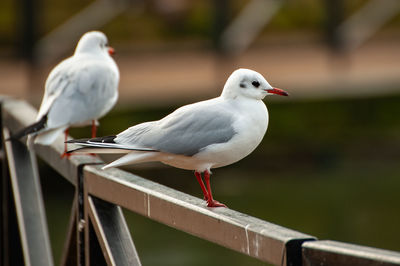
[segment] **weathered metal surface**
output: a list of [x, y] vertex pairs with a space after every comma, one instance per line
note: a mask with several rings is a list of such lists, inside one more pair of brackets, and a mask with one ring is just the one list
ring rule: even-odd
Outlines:
[[88, 193], [163, 223], [170, 226], [256, 258], [268, 262], [279, 265], [295, 265], [301, 262], [301, 242], [314, 239], [314, 237], [275, 225], [226, 208], [207, 208], [202, 200], [117, 169], [102, 171], [99, 166], [86, 166], [84, 170], [86, 186]]
[[[74, 155], [69, 158], [69, 160], [60, 158], [64, 150], [64, 136], [60, 136], [51, 146], [35, 145], [34, 147], [35, 151], [42, 159], [74, 185], [76, 185], [78, 167], [80, 164], [102, 162], [98, 157], [87, 155]], [[20, 100], [11, 99], [3, 100], [2, 104], [3, 110], [3, 115], [4, 123], [11, 132], [15, 132], [33, 123], [36, 119], [37, 111], [32, 106], [25, 102]], [[25, 142], [27, 138], [23, 138], [21, 141]]]
[[[63, 149], [63, 138], [58, 139], [52, 146], [35, 146], [35, 151], [52, 167], [78, 188], [77, 196], [74, 201], [67, 243], [61, 265], [84, 264], [90, 260], [80, 260], [85, 256], [97, 256], [90, 262], [113, 265], [141, 265], [138, 257], [119, 205], [149, 218], [183, 231], [267, 262], [280, 265], [400, 265], [400, 253], [332, 241], [316, 241], [314, 237], [298, 232], [225, 208], [207, 208], [202, 200], [117, 169], [101, 170], [99, 166], [82, 165], [101, 162], [98, 158], [91, 156], [74, 156], [69, 159], [60, 159]], [[26, 265], [52, 265], [51, 253], [49, 249], [47, 230], [37, 173], [35, 158], [21, 141], [6, 142], [9, 166], [16, 206], [16, 210]], [[32, 107], [22, 101], [0, 98], [3, 103], [3, 123], [14, 132], [19, 129], [28, 125], [34, 121], [36, 112]], [[82, 249], [82, 232], [85, 228], [87, 243], [90, 243], [90, 250]], [[83, 216], [82, 207], [86, 210]], [[8, 135], [8, 129], [3, 132]]]
[[390, 251], [374, 248], [339, 242], [327, 240], [322, 241], [316, 241], [304, 243], [302, 246], [303, 252], [303, 265], [308, 266], [329, 266], [333, 265], [352, 266], [385, 266], [400, 265], [400, 253], [398, 252]]
[[98, 240], [108, 265], [125, 265], [140, 266], [141, 264], [135, 247], [130, 235], [130, 233], [124, 218], [121, 208], [111, 203], [89, 196], [88, 199], [88, 203], [89, 215]]
[[[16, 210], [12, 193], [11, 183], [8, 166], [5, 154], [2, 130], [0, 130], [0, 140], [2, 141], [0, 144], [2, 156], [0, 166], [1, 167], [2, 179], [0, 183], [1, 188], [0, 197], [1, 218], [0, 225], [0, 265], [6, 266], [15, 265], [22, 265], [24, 264], [22, 247], [19, 234]], [[2, 124], [1, 115], [0, 117], [0, 124]]]
[[[53, 265], [53, 260], [50, 245], [48, 230], [39, 178], [36, 166], [36, 161], [34, 155], [27, 150], [26, 146], [17, 141], [7, 141], [5, 145], [10, 173], [13, 192], [23, 252], [25, 265]], [[9, 135], [8, 129], [3, 129], [3, 134], [6, 139]]]

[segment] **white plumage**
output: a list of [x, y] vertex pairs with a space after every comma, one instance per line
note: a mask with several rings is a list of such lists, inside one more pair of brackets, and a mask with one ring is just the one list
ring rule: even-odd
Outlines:
[[46, 81], [44, 96], [37, 117], [35, 124], [20, 132], [14, 135], [14, 137], [20, 137], [29, 134], [34, 138], [34, 142], [46, 145], [52, 144], [59, 134], [66, 130], [71, 126], [80, 126], [92, 124], [94, 129], [97, 120], [109, 112], [116, 102], [118, 97], [119, 69], [110, 54], [113, 50], [108, 45], [107, 37], [103, 33], [96, 31], [91, 31], [83, 35], [77, 45], [74, 55], [60, 62], [50, 73]]
[[[68, 141], [84, 146], [80, 151], [100, 153], [127, 153], [127, 154], [102, 168], [105, 169], [130, 164], [153, 161], [159, 161], [178, 168], [194, 170], [209, 207], [225, 206], [213, 200], [209, 182], [210, 169], [231, 164], [240, 160], [250, 154], [260, 143], [267, 129], [268, 123], [268, 111], [262, 100], [268, 94], [289, 95], [282, 90], [273, 87], [257, 72], [246, 69], [239, 69], [232, 73], [225, 85], [221, 96], [208, 100], [181, 107], [161, 120], [139, 124], [129, 128], [115, 136], [100, 138], [77, 140]], [[201, 172], [205, 172], [206, 189], [199, 176]]]

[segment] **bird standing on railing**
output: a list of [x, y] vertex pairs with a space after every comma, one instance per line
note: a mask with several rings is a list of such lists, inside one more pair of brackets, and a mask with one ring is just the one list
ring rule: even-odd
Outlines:
[[[220, 207], [225, 205], [213, 199], [210, 183], [210, 169], [228, 165], [238, 161], [250, 154], [260, 143], [267, 129], [269, 117], [267, 109], [262, 100], [265, 96], [274, 94], [288, 96], [287, 92], [273, 87], [264, 79], [262, 75], [254, 71], [246, 69], [235, 70], [228, 79], [220, 96], [216, 98], [184, 106], [160, 120], [140, 124], [131, 127], [115, 136], [111, 136], [88, 139], [71, 140], [67, 142], [86, 146], [70, 152], [117, 153], [127, 153], [126, 155], [103, 167], [103, 169], [124, 165], [144, 162], [157, 161], [179, 168], [193, 170], [202, 190], [208, 207]], [[200, 175], [204, 172], [205, 186]]]
[[[109, 112], [116, 102], [118, 98], [119, 71], [117, 65], [111, 56], [114, 52], [113, 48], [108, 46], [108, 41], [106, 36], [102, 32], [96, 31], [92, 31], [84, 34], [78, 42], [74, 55], [64, 60], [55, 67], [50, 73], [46, 81], [44, 96], [35, 123], [11, 136], [16, 139], [29, 135], [28, 140], [28, 147], [35, 143], [39, 143], [45, 145], [50, 145], [63, 131], [67, 140], [69, 126], [79, 126], [92, 125], [92, 137], [96, 137], [97, 120]], [[65, 143], [65, 150], [62, 157], [67, 156], [67, 148]]]

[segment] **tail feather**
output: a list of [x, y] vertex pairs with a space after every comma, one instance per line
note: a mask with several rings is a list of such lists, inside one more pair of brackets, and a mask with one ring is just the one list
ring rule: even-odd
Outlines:
[[122, 154], [131, 152], [131, 150], [118, 149], [106, 148], [87, 147], [80, 147], [82, 148], [77, 148], [72, 150], [68, 150], [67, 153], [81, 153], [85, 154], [89, 153], [102, 154]]
[[[105, 149], [115, 149], [133, 151], [146, 151], [157, 152], [159, 151], [152, 148], [151, 148], [140, 146], [139, 146], [132, 144], [122, 144], [114, 142], [114, 140], [116, 137], [115, 135], [113, 136], [99, 137], [90, 139], [86, 138], [80, 139], [75, 139], [67, 141], [66, 142], [66, 143], [71, 144], [77, 144], [83, 146], [92, 148]], [[105, 153], [111, 153], [109, 152], [102, 152]]]
[[41, 132], [37, 137], [36, 135], [35, 139], [34, 143], [38, 143], [44, 145], [49, 145], [53, 143], [67, 128], [67, 126], [63, 126], [63, 127], [56, 128], [49, 130], [44, 131], [46, 132]]
[[158, 153], [148, 152], [141, 152], [135, 153], [137, 152], [133, 151], [129, 153], [110, 163], [101, 168], [104, 170], [110, 168], [117, 167], [130, 164], [136, 164], [138, 163], [155, 161], [157, 160]]
[[46, 126], [47, 118], [47, 114], [40, 119], [40, 120], [29, 126], [21, 130], [15, 134], [11, 135], [9, 139], [6, 140], [13, 139], [19, 139], [30, 134], [39, 132], [41, 130]]

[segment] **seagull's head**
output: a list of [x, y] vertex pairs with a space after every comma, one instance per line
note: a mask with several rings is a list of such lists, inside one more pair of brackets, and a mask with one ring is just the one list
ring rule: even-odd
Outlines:
[[225, 85], [221, 96], [225, 98], [235, 98], [239, 96], [261, 100], [266, 96], [275, 94], [276, 95], [288, 96], [288, 93], [280, 89], [272, 87], [261, 74], [255, 71], [241, 68], [234, 71], [228, 79]]
[[108, 46], [108, 40], [105, 34], [99, 31], [91, 31], [86, 33], [80, 38], [80, 39], [76, 48], [75, 53], [75, 54], [82, 53], [94, 53], [98, 54], [98, 53], [106, 55], [110, 55], [114, 54], [114, 50], [112, 47]]

